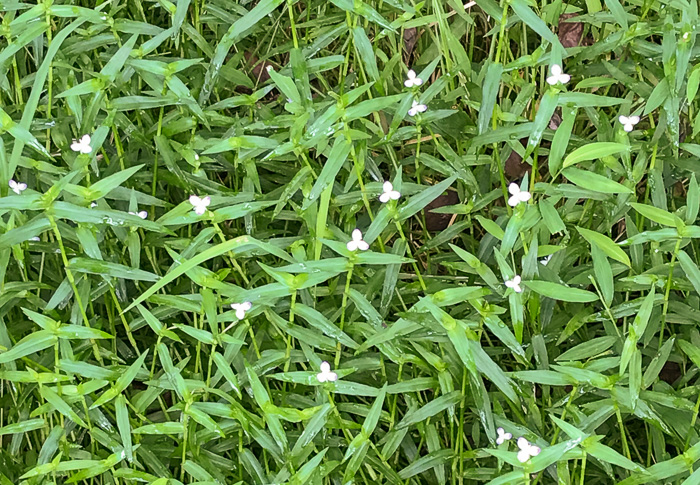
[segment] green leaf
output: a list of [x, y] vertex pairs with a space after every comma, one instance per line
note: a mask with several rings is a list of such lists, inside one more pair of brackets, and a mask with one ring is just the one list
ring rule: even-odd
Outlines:
[[597, 246], [600, 249], [609, 257], [630, 267], [631, 263], [629, 258], [622, 248], [621, 248], [611, 239], [602, 233], [577, 226], [576, 229], [589, 244]]
[[326, 187], [332, 184], [340, 171], [350, 152], [351, 146], [345, 138], [337, 137], [320, 174], [309, 194], [303, 204], [302, 210], [306, 210], [321, 194]]
[[415, 214], [422, 209], [439, 196], [457, 179], [454, 175], [433, 186], [424, 189], [417, 194], [409, 198], [407, 202], [402, 205], [398, 210], [397, 220], [402, 221], [407, 219]]
[[631, 202], [628, 204], [643, 216], [659, 224], [674, 227], [676, 227], [678, 218], [664, 209], [648, 205]]
[[85, 428], [89, 427], [77, 414], [54, 390], [47, 386], [41, 386], [41, 395], [48, 402], [59, 412], [74, 422]]
[[199, 104], [202, 105], [207, 101], [213, 89], [225, 59], [230, 49], [234, 44], [253, 32], [256, 24], [266, 17], [281, 4], [284, 0], [261, 0], [249, 11], [232, 23], [226, 34], [222, 37], [217, 46], [214, 54], [206, 73], [203, 86], [199, 96]]
[[696, 264], [688, 254], [684, 251], [680, 250], [677, 255], [680, 264], [688, 279], [697, 293], [700, 294], [700, 270]]
[[569, 287], [556, 283], [545, 281], [525, 281], [524, 284], [530, 289], [541, 295], [557, 300], [571, 302], [590, 302], [598, 300], [597, 294], [588, 291]]
[[629, 152], [630, 146], [625, 144], [608, 142], [595, 142], [580, 147], [572, 152], [564, 159], [563, 168], [569, 167], [583, 161], [596, 160], [605, 157], [624, 152]]
[[407, 413], [407, 415], [398, 423], [397, 428], [404, 428], [423, 421], [434, 416], [452, 406], [460, 402], [462, 398], [458, 391], [454, 391], [449, 394], [441, 396], [431, 401], [415, 411]]
[[608, 194], [625, 193], [632, 194], [633, 190], [609, 178], [596, 173], [572, 167], [566, 168], [561, 172], [569, 181], [582, 188]]
[[487, 131], [491, 122], [492, 115], [499, 89], [503, 70], [503, 66], [499, 63], [488, 63], [482, 87], [481, 105], [479, 110], [478, 123], [478, 134], [481, 135]]
[[606, 336], [593, 339], [582, 343], [568, 350], [555, 358], [558, 361], [573, 360], [585, 360], [600, 355], [612, 347], [617, 340], [617, 337], [613, 336]]
[[24, 433], [35, 430], [40, 429], [46, 426], [46, 422], [41, 418], [36, 418], [12, 423], [0, 428], [0, 436], [11, 434], [15, 434]]
[[21, 340], [8, 351], [0, 354], [0, 364], [5, 364], [29, 355], [55, 345], [57, 341], [57, 336], [46, 330], [42, 330], [28, 335]]

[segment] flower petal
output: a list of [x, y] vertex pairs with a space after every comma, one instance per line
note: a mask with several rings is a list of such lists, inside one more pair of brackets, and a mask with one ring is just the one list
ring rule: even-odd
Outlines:
[[524, 463], [528, 461], [530, 457], [529, 453], [525, 450], [522, 450], [517, 453], [517, 459], [522, 463]]

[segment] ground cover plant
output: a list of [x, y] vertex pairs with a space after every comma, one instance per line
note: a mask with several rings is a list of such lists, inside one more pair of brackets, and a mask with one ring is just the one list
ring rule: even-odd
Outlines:
[[83, 484], [189, 483], [252, 484], [467, 484], [700, 483], [698, 421], [700, 405], [700, 270], [697, 265], [700, 155], [698, 9], [695, 0], [500, 1], [412, 0], [202, 0], [1, 2], [0, 10], [0, 484], [78, 483]]

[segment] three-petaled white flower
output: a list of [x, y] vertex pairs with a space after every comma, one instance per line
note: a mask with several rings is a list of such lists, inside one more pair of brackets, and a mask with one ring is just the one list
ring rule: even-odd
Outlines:
[[557, 64], [555, 64], [550, 67], [550, 76], [546, 80], [548, 84], [553, 85], [560, 83], [564, 84], [568, 83], [570, 79], [570, 75], [563, 73], [562, 67]]
[[359, 229], [355, 229], [352, 233], [352, 240], [348, 242], [346, 246], [349, 251], [357, 251], [358, 249], [364, 251], [369, 249], [369, 244], [363, 240], [363, 236], [361, 231]]
[[11, 179], [10, 179], [8, 184], [12, 191], [18, 195], [22, 194], [20, 193], [28, 188], [26, 183], [16, 182], [15, 180]]
[[99, 205], [95, 202], [91, 202], [90, 207], [93, 208], [97, 207]]
[[517, 275], [515, 275], [512, 279], [505, 281], [505, 283], [506, 287], [511, 288], [516, 292], [518, 293], [522, 292], [522, 289], [520, 285], [521, 281], [521, 276]]
[[79, 141], [74, 141], [71, 145], [71, 149], [76, 152], [83, 154], [88, 154], [92, 152], [92, 147], [90, 146], [91, 140], [90, 135], [83, 135]]
[[394, 190], [391, 182], [387, 181], [383, 185], [383, 193], [379, 197], [380, 202], [386, 203], [390, 200], [398, 200], [401, 195], [398, 191]]
[[628, 116], [620, 115], [618, 119], [623, 126], [624, 127], [624, 131], [629, 132], [633, 131], [634, 127], [640, 120], [640, 116]]
[[147, 211], [143, 210], [145, 211], [135, 212], [129, 211], [129, 214], [137, 216], [141, 218], [141, 219], [145, 219], [149, 216], [148, 215]]
[[407, 75], [407, 79], [404, 83], [405, 86], [409, 88], [422, 85], [423, 81], [420, 77], [417, 77], [415, 71], [411, 69], [411, 70], [408, 71]]
[[325, 382], [332, 382], [336, 381], [338, 377], [336, 373], [330, 370], [330, 365], [327, 361], [323, 361], [320, 366], [321, 372], [317, 374], [317, 380], [322, 383]]
[[192, 205], [195, 213], [198, 215], [202, 215], [206, 212], [206, 208], [210, 205], [211, 201], [210, 197], [208, 196], [201, 198], [195, 195], [189, 197], [189, 201]]
[[522, 191], [519, 186], [515, 183], [511, 183], [508, 188], [508, 190], [511, 196], [508, 200], [508, 204], [513, 207], [517, 206], [521, 202], [526, 202], [531, 199], [531, 194], [527, 191]]
[[426, 111], [428, 107], [424, 104], [420, 104], [416, 101], [414, 100], [412, 104], [412, 107], [408, 110], [408, 114], [413, 117], [417, 115], [418, 113], [422, 113]]
[[502, 444], [506, 441], [511, 439], [513, 434], [505, 432], [504, 428], [500, 427], [497, 430], [498, 436], [496, 440], [497, 445], [501, 445]]
[[519, 437], [517, 441], [517, 445], [520, 450], [517, 454], [517, 459], [522, 463], [527, 462], [530, 458], [538, 455], [542, 450], [538, 447], [529, 443], [528, 440], [523, 437]]
[[552, 257], [552, 255], [551, 254], [540, 260], [540, 263], [545, 266], [548, 264]]
[[248, 301], [241, 303], [235, 303], [231, 304], [231, 308], [235, 310], [236, 317], [240, 320], [244, 319], [246, 312], [252, 308], [252, 303]]

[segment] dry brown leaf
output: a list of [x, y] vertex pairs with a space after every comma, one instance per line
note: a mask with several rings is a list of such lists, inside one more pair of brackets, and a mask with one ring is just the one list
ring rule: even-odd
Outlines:
[[424, 213], [426, 225], [426, 229], [431, 232], [440, 231], [444, 230], [449, 226], [452, 214], [433, 213], [431, 209], [458, 204], [459, 202], [459, 197], [456, 191], [450, 190], [445, 194], [441, 195], [426, 206]]
[[406, 28], [403, 33], [404, 55], [404, 63], [408, 64], [417, 41], [419, 36], [416, 28]]
[[264, 61], [259, 63], [259, 58], [256, 56], [247, 52], [244, 52], [244, 56], [248, 64], [252, 66], [252, 73], [256, 82], [263, 83], [270, 79], [267, 69], [268, 63]]
[[574, 13], [569, 14], [562, 14], [559, 19], [558, 37], [562, 45], [566, 48], [575, 47], [579, 45], [582, 38], [584, 26], [582, 22], [566, 22], [566, 20], [578, 16]]
[[506, 175], [508, 180], [513, 180], [522, 178], [525, 174], [530, 171], [530, 165], [522, 160], [522, 158], [514, 149], [506, 160], [504, 166], [504, 171]]

